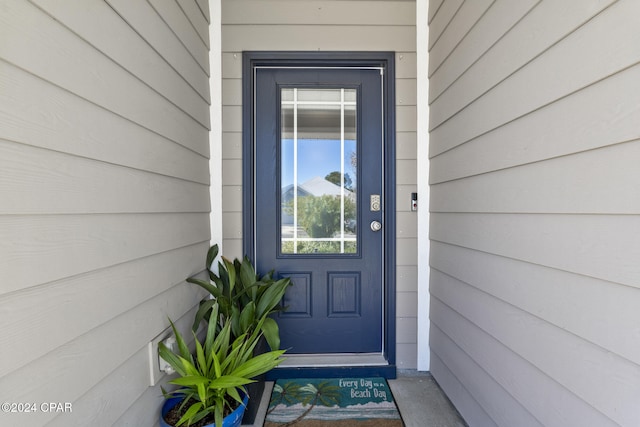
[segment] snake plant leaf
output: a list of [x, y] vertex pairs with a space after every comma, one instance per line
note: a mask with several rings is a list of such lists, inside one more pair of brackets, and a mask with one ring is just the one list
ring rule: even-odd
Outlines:
[[190, 351], [188, 347], [188, 346], [183, 338], [178, 332], [174, 330], [176, 341], [178, 345], [179, 353], [182, 358], [191, 361], [193, 364], [193, 359]]
[[229, 289], [229, 284], [230, 280], [229, 278], [230, 272], [227, 270], [222, 260], [218, 264], [219, 283], [219, 287], [221, 291], [224, 298], [228, 298], [230, 294]]
[[206, 266], [209, 271], [211, 271], [211, 267], [213, 266], [213, 263], [219, 252], [219, 248], [217, 244], [214, 244], [214, 245], [210, 247], [207, 253], [206, 260]]
[[208, 385], [209, 381], [207, 378], [200, 375], [188, 375], [176, 378], [170, 381], [173, 384], [181, 386], [189, 386]]
[[202, 419], [214, 411], [214, 408], [204, 408], [204, 404], [202, 409], [190, 419], [190, 424], [188, 425], [193, 425], [197, 423]]
[[175, 425], [180, 426], [185, 423], [189, 421], [189, 425], [191, 423], [190, 420], [202, 409], [203, 405], [201, 402], [197, 402], [195, 403], [189, 407], [183, 416]]
[[169, 350], [163, 342], [158, 342], [158, 349], [160, 357], [168, 363], [178, 374], [182, 376], [186, 375], [186, 371], [183, 367], [182, 360], [179, 356], [175, 355], [171, 350]]
[[254, 377], [265, 373], [279, 365], [284, 360], [280, 357], [286, 352], [283, 350], [277, 350], [263, 353], [248, 360], [228, 375], [240, 377]]
[[198, 365], [199, 370], [201, 374], [208, 378], [209, 372], [208, 365], [204, 351], [203, 347], [200, 343], [195, 333], [193, 333], [195, 340], [196, 354], [196, 358]]
[[266, 281], [271, 281], [273, 277], [274, 271], [275, 270], [271, 270], [264, 275], [263, 275], [262, 279]]
[[236, 401], [241, 404], [244, 402], [242, 402], [242, 398], [240, 395], [238, 391], [239, 388], [241, 388], [246, 395], [246, 390], [243, 386], [239, 386], [239, 387], [232, 387], [227, 389], [228, 394]]
[[217, 298], [217, 297], [221, 296], [221, 292], [218, 288], [218, 287], [211, 284], [211, 283], [204, 280], [192, 277], [186, 279], [187, 282], [195, 284], [201, 287], [211, 294], [212, 295]]
[[233, 261], [234, 268], [236, 272], [237, 277], [241, 277], [240, 276], [241, 263], [236, 257]]
[[195, 316], [193, 326], [192, 324], [192, 329], [195, 333], [199, 327], [203, 319], [209, 319], [212, 307], [217, 303], [215, 299], [209, 299], [201, 301], [198, 309]]
[[231, 327], [232, 335], [237, 336], [241, 334], [243, 329], [241, 328], [240, 315], [240, 308], [236, 305], [232, 305], [231, 308], [231, 317], [230, 315]]
[[181, 361], [183, 365], [186, 376], [195, 375], [199, 375], [199, 372], [196, 366], [192, 363], [181, 357]]
[[214, 415], [215, 421], [215, 425], [220, 426], [222, 426], [223, 420], [223, 414], [224, 406], [220, 405], [216, 405]]
[[242, 311], [239, 316], [239, 326], [240, 330], [245, 331], [249, 330], [251, 326], [254, 322], [256, 309], [255, 303], [252, 301], [246, 305]]
[[222, 259], [228, 275], [229, 280], [228, 287], [229, 285], [227, 297], [231, 298], [236, 282], [236, 271], [233, 262], [232, 262], [223, 256]]
[[251, 342], [247, 341], [247, 337], [244, 333], [232, 343], [231, 348], [225, 359], [221, 364], [222, 372], [229, 372], [233, 370], [238, 366], [249, 358], [253, 356], [253, 350], [252, 352]]
[[277, 306], [281, 299], [285, 288], [291, 284], [290, 278], [283, 278], [274, 283], [265, 290], [256, 307], [256, 316], [261, 317], [269, 313], [273, 308]]
[[265, 321], [266, 321], [266, 317], [261, 317], [258, 321], [254, 329], [249, 332], [251, 333], [246, 333], [247, 337], [245, 340], [248, 345], [247, 351], [252, 353], [257, 345], [259, 340], [263, 335], [262, 331], [262, 327]]
[[230, 322], [227, 322], [223, 327], [218, 335], [216, 336], [212, 345], [212, 353], [215, 353], [219, 360], [223, 360], [227, 357], [229, 349], [230, 335]]
[[217, 289], [221, 289], [223, 288], [223, 284], [220, 277], [214, 272], [214, 271], [210, 270], [208, 271], [210, 280], [219, 288]]
[[216, 305], [214, 299], [214, 303], [211, 308], [209, 320], [207, 326], [207, 333], [206, 333], [204, 349], [206, 354], [210, 354], [214, 352], [212, 349], [213, 345], [216, 335], [217, 327], [218, 327], [217, 323], [219, 308], [217, 304]]
[[262, 325], [261, 330], [269, 346], [273, 350], [278, 350], [280, 347], [280, 343], [279, 328], [277, 323], [272, 317], [267, 317]]
[[200, 402], [206, 402], [208, 397], [207, 392], [207, 386], [206, 388], [207, 383], [197, 383], [199, 384], [195, 384]]
[[187, 345], [182, 336], [176, 328], [174, 323], [169, 319], [170, 324], [177, 343], [178, 344], [179, 354], [182, 358], [192, 361], [191, 353]]
[[254, 284], [257, 280], [255, 269], [247, 256], [245, 256], [241, 265], [240, 266], [240, 278], [242, 283], [246, 286], [250, 286]]
[[212, 356], [213, 364], [213, 368], [214, 378], [218, 378], [222, 375], [222, 371], [220, 363], [220, 360], [215, 353], [212, 353], [211, 358]]
[[209, 384], [209, 389], [226, 389], [238, 387], [254, 382], [255, 380], [247, 378], [237, 377], [230, 375], [226, 375], [212, 380]]

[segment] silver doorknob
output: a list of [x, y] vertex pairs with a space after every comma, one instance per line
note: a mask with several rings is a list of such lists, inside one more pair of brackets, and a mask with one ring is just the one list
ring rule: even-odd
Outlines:
[[382, 229], [382, 225], [379, 221], [375, 220], [371, 222], [370, 227], [372, 231], [376, 232], [381, 230]]

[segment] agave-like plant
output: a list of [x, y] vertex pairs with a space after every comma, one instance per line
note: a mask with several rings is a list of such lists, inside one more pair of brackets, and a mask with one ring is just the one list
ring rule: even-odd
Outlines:
[[162, 390], [166, 398], [182, 395], [183, 399], [180, 405], [180, 410], [186, 410], [176, 426], [187, 423], [187, 426], [213, 414], [216, 426], [222, 426], [225, 409], [233, 410], [232, 403], [243, 404], [239, 391], [246, 393], [245, 385], [255, 381], [254, 378], [267, 372], [280, 364], [284, 350], [275, 350], [254, 356], [254, 350], [262, 334], [263, 321], [259, 321], [252, 333], [244, 333], [232, 340], [231, 333], [231, 323], [229, 319], [219, 320], [219, 305], [212, 304], [206, 336], [202, 344], [195, 335], [195, 356], [189, 349], [186, 342], [173, 323], [171, 325], [177, 341], [178, 349], [175, 353], [163, 344], [159, 342], [159, 355], [171, 365], [180, 377], [169, 382], [180, 387], [170, 392]]
[[273, 270], [261, 277], [257, 274], [253, 265], [246, 255], [241, 263], [237, 258], [232, 261], [222, 256], [218, 264], [218, 274], [214, 272], [212, 268], [219, 251], [218, 245], [214, 244], [207, 252], [206, 265], [209, 277], [209, 281], [191, 277], [186, 280], [209, 291], [213, 298], [201, 301], [193, 326], [194, 331], [198, 328], [202, 319], [209, 319], [212, 307], [218, 304], [220, 317], [223, 322], [230, 320], [232, 339], [246, 333], [251, 334], [256, 328], [260, 329], [271, 349], [279, 349], [280, 345], [279, 329], [275, 320], [270, 315], [284, 309], [280, 304], [287, 287], [292, 284], [289, 278], [273, 280]]

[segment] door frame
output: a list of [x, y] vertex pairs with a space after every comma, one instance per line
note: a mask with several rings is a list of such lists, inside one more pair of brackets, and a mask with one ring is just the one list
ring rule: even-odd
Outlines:
[[396, 175], [395, 136], [396, 132], [395, 117], [395, 52], [309, 52], [287, 51], [244, 51], [243, 55], [242, 74], [242, 99], [243, 211], [243, 251], [251, 260], [255, 260], [254, 194], [255, 190], [254, 163], [254, 71], [256, 67], [379, 67], [384, 70], [382, 91], [384, 120], [383, 145], [384, 182], [383, 186], [384, 226], [382, 230], [384, 233], [383, 300], [383, 356], [388, 364], [380, 365], [280, 368], [272, 371], [273, 378], [345, 376], [381, 376], [387, 378], [395, 378], [396, 374]]

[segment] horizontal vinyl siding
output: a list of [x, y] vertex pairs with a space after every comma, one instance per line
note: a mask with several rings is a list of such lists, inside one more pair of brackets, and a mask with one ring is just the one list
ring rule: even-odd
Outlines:
[[354, 1], [222, 0], [222, 32], [223, 172], [223, 228], [225, 253], [229, 256], [242, 256], [242, 67], [242, 51], [262, 50], [271, 51], [396, 51], [396, 85], [397, 229], [397, 364], [400, 369], [415, 369], [417, 365], [417, 234], [415, 213], [410, 212], [410, 194], [416, 191], [416, 60], [415, 1]]
[[532, 1], [510, 2], [487, 2], [485, 10], [471, 9], [470, 2], [430, 2], [430, 99], [431, 269], [432, 373], [471, 426], [616, 426], [640, 426], [640, 271], [638, 266], [640, 218], [640, 68], [639, 3], [630, 0], [545, 2]]
[[131, 2], [119, 0], [80, 2], [4, 1], [0, 22], [0, 252], [0, 339], [13, 347], [0, 355], [0, 400], [12, 402], [71, 402], [73, 413], [3, 414], [2, 425], [49, 426], [124, 425], [155, 426], [162, 398], [159, 387], [149, 387], [148, 343], [168, 326], [168, 317], [188, 329], [189, 317], [202, 294], [183, 280], [201, 270], [209, 241], [209, 142], [208, 31], [205, 1], [173, 1]]
[[[410, 210], [411, 193], [417, 191], [416, 102], [416, 52], [398, 52], [396, 56], [396, 212], [396, 363], [399, 369], [416, 369], [418, 352], [417, 339], [418, 322], [417, 317], [417, 294], [418, 290], [417, 273], [417, 222], [416, 213]], [[413, 12], [411, 19], [416, 20]]]

